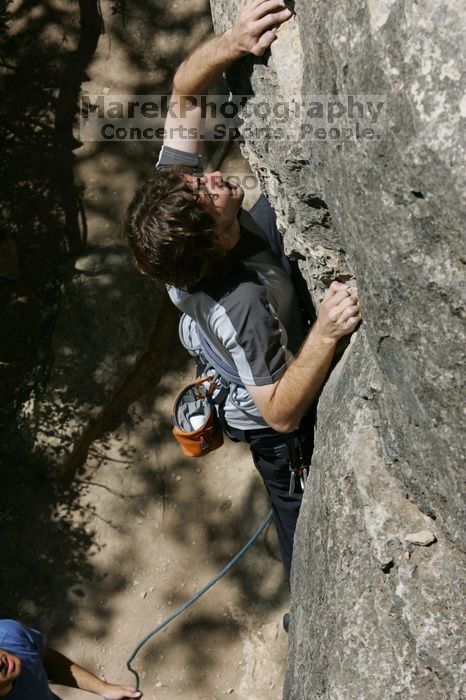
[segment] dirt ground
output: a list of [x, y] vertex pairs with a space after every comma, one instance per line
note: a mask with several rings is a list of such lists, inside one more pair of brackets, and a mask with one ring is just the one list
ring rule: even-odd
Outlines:
[[[193, 362], [173, 337], [171, 365], [161, 382], [132, 403], [122, 421], [91, 444], [87, 461], [69, 484], [54, 480], [40, 468], [5, 457], [1, 460], [2, 494], [0, 525], [3, 534], [0, 617], [14, 617], [43, 630], [49, 644], [110, 680], [132, 683], [135, 679], [126, 668], [126, 660], [141, 638], [219, 572], [268, 514], [269, 507], [264, 488], [254, 468], [247, 447], [227, 441], [221, 449], [200, 460], [185, 459], [171, 434], [169, 419], [172, 403], [181, 386], [194, 376]], [[231, 571], [184, 614], [150, 640], [134, 661], [146, 699], [181, 697], [185, 700], [213, 700], [229, 695], [247, 700], [273, 700], [281, 698], [288, 639], [280, 623], [288, 605], [288, 594], [273, 528], [269, 528]], [[61, 700], [85, 697], [81, 691], [55, 688]], [[231, 157], [227, 167], [237, 167]]]
[[[62, 650], [110, 679], [132, 680], [124, 665], [137, 641], [214, 576], [247, 539], [269, 511], [263, 488], [244, 447], [231, 443], [201, 460], [185, 460], [175, 442], [170, 438], [167, 420], [175, 392], [193, 373], [189, 364], [187, 370], [170, 373], [151, 397], [132, 406], [127, 422], [94, 446], [83, 475], [72, 523], [92, 537], [92, 546], [87, 554], [91, 575], [67, 591], [75, 628], [69, 634], [51, 635]], [[280, 622], [288, 597], [271, 527], [235, 567], [196, 604], [157, 635], [141, 651], [133, 665], [141, 675], [141, 686], [147, 698], [181, 697], [187, 700], [216, 699], [225, 695], [252, 700], [280, 698], [287, 639]], [[81, 696], [79, 692], [66, 690], [58, 694], [65, 700]], [[55, 596], [53, 583], [49, 595]]]
[[[181, 386], [194, 376], [194, 368], [174, 339], [172, 368], [160, 383], [132, 405], [122, 423], [93, 443], [85, 466], [68, 486], [49, 479], [42, 472], [7, 459], [3, 461], [1, 525], [3, 534], [2, 615], [17, 617], [44, 630], [50, 644], [109, 679], [130, 682], [134, 679], [125, 668], [126, 659], [141, 637], [200, 588], [227, 563], [264, 518], [269, 508], [263, 487], [245, 446], [227, 442], [221, 449], [200, 460], [185, 459], [170, 433], [169, 417], [172, 403]], [[273, 529], [269, 528], [235, 568], [188, 611], [157, 635], [141, 651], [133, 665], [141, 675], [141, 686], [147, 698], [181, 697], [187, 700], [213, 700], [227, 695], [250, 700], [280, 699], [288, 639], [280, 626], [288, 596]], [[59, 697], [67, 700], [84, 695], [77, 691], [59, 690]]]
[[[265, 493], [245, 446], [230, 443], [202, 460], [185, 459], [170, 433], [169, 414], [176, 392], [195, 374], [192, 364], [174, 338], [172, 362], [162, 381], [132, 403], [124, 418], [92, 444], [85, 466], [68, 485], [54, 480], [39, 465], [31, 464], [16, 449], [16, 438], [0, 453], [2, 558], [0, 562], [0, 616], [17, 618], [42, 630], [50, 644], [109, 680], [130, 683], [135, 679], [126, 668], [126, 660], [140, 639], [216, 574], [239, 549], [265, 517], [269, 508]], [[287, 639], [280, 622], [288, 604], [288, 594], [272, 526], [226, 577], [185, 613], [147, 643], [133, 662], [141, 677], [141, 688], [148, 699], [212, 700], [228, 696], [250, 700], [281, 699]], [[186, 1], [167, 6], [162, 2], [135, 5], [123, 20], [111, 11], [117, 3], [101, 3], [107, 31], [101, 38], [84, 87], [88, 93], [140, 94], [163, 93], [184, 52], [210, 32], [210, 16], [206, 1]], [[76, 181], [82, 185], [89, 247], [104, 246], [119, 237], [124, 212], [138, 179], [150, 172], [159, 144], [119, 144], [85, 143], [76, 152]], [[34, 327], [42, 312], [48, 320], [47, 295], [37, 301], [37, 284], [23, 273], [17, 282], [15, 313], [9, 326], [7, 368], [13, 391], [23, 394], [47, 382], [46, 352], [41, 366], [28, 366], [29, 355], [14, 375], [14, 358], [26, 338], [32, 349], [37, 341], [50, 342]], [[48, 19], [44, 11], [40, 17], [44, 40], [54, 42], [57, 35], [72, 50], [79, 25], [75, 7], [60, 2], [55, 4], [69, 19], [71, 29]], [[221, 166], [226, 173], [249, 172], [236, 149]], [[62, 700], [85, 697], [85, 693], [56, 687], [55, 691]], [[246, 208], [251, 205], [259, 193], [257, 187], [247, 192]], [[47, 332], [53, 335], [53, 322], [47, 322]]]
[[[126, 667], [126, 659], [143, 636], [203, 586], [235, 554], [267, 514], [269, 508], [264, 489], [244, 445], [229, 443], [201, 460], [185, 459], [171, 435], [168, 421], [172, 402], [181, 385], [193, 376], [194, 368], [178, 348], [173, 363], [181, 368], [170, 371], [155, 389], [133, 404], [124, 422], [92, 445], [85, 467], [67, 487], [13, 463], [5, 465], [1, 519], [3, 542], [1, 616], [13, 616], [41, 629], [50, 644], [111, 681], [134, 682]], [[278, 554], [274, 530], [270, 527], [228, 574], [187, 611], [149, 641], [133, 662], [146, 698], [213, 700], [229, 695], [247, 700], [277, 700], [281, 698], [287, 639], [280, 622], [287, 607], [288, 592]], [[56, 687], [55, 691], [62, 700], [84, 697], [85, 693]]]
[[[170, 433], [169, 414], [179, 388], [194, 376], [194, 366], [174, 337], [172, 365], [160, 384], [132, 405], [124, 422], [92, 446], [84, 469], [73, 483], [79, 486], [72, 509], [62, 513], [92, 539], [86, 555], [90, 570], [77, 587], [70, 587], [68, 599], [71, 603], [73, 630], [56, 638], [62, 650], [111, 679], [133, 682], [134, 678], [125, 668], [127, 658], [140, 639], [209, 581], [243, 545], [268, 513], [269, 505], [262, 482], [255, 470], [247, 447], [227, 441], [221, 449], [200, 460], [185, 459]], [[182, 698], [186, 700], [213, 700], [229, 695], [247, 700], [273, 700], [281, 698], [288, 639], [280, 623], [288, 605], [288, 595], [274, 529], [272, 525], [232, 570], [187, 611], [149, 641], [132, 664], [141, 677], [141, 688], [147, 698]], [[238, 149], [233, 147], [222, 164], [223, 173], [250, 172]], [[90, 209], [89, 223], [92, 239], [101, 243], [105, 235]], [[103, 165], [91, 159], [82, 159], [92, 181], [100, 182], [94, 171]], [[248, 209], [260, 193], [258, 187], [247, 192], [244, 204]], [[60, 689], [59, 698], [70, 700], [80, 696], [80, 692]], [[96, 197], [95, 187], [87, 186], [87, 197]], [[64, 629], [63, 618], [55, 626]]]

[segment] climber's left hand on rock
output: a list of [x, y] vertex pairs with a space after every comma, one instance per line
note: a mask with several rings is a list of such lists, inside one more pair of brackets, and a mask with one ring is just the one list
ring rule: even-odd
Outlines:
[[237, 49], [245, 54], [250, 53], [260, 57], [266, 51], [277, 37], [273, 29], [285, 22], [293, 15], [291, 10], [283, 6], [283, 2], [279, 0], [249, 0], [232, 28], [227, 33]]

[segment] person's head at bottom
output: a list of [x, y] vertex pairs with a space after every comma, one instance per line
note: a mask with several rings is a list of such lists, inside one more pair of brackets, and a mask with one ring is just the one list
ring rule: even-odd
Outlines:
[[19, 676], [21, 672], [21, 660], [6, 650], [0, 649], [0, 697], [7, 695], [11, 691], [14, 682]]

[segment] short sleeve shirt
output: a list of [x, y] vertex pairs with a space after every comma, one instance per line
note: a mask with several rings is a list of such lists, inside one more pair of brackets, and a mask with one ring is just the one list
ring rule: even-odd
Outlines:
[[192, 154], [172, 147], [162, 146], [156, 166], [157, 169], [162, 169], [173, 165], [182, 164], [193, 168], [193, 173], [197, 175], [202, 175], [204, 170], [203, 157], [201, 154]]
[[21, 661], [21, 673], [14, 683], [12, 690], [4, 697], [10, 700], [51, 700], [56, 697], [49, 689], [46, 672], [42, 663], [43, 639], [41, 633], [34, 629], [25, 626], [13, 620], [3, 619], [0, 622], [0, 648], [18, 657]]
[[[194, 289], [186, 290], [170, 287], [168, 291], [172, 301], [179, 309], [194, 319], [217, 355], [229, 366], [237, 370], [243, 385], [260, 386], [272, 384], [281, 378], [304, 339], [304, 329], [298, 302], [291, 280], [278, 256], [272, 252], [261, 224], [261, 216], [256, 220], [241, 208], [238, 217], [240, 228], [240, 240], [228, 254], [229, 262], [228, 273], [205, 277]], [[232, 427], [244, 430], [268, 427], [244, 386], [239, 386], [231, 390], [224, 407], [226, 421]], [[164, 146], [156, 167], [162, 167], [176, 163], [183, 163], [202, 169], [202, 156], [184, 153]], [[273, 216], [273, 211], [264, 196], [257, 211], [264, 216]]]

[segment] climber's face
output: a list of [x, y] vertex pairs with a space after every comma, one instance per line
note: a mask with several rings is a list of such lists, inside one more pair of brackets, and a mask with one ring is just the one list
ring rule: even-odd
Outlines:
[[210, 173], [206, 173], [201, 176], [189, 175], [185, 176], [188, 182], [208, 211], [217, 219], [220, 230], [227, 231], [233, 226], [244, 197], [244, 192], [241, 186], [232, 183], [224, 179], [220, 171], [215, 171]]

